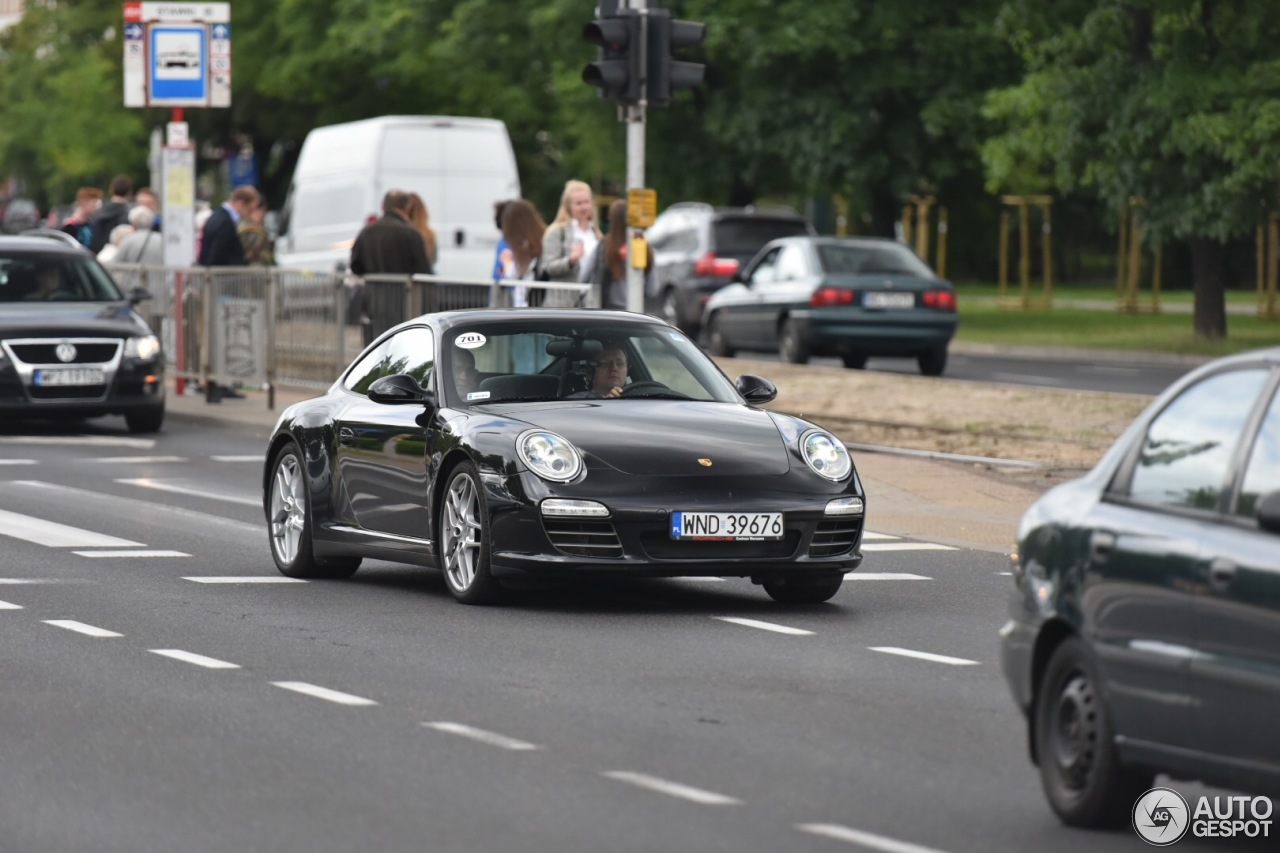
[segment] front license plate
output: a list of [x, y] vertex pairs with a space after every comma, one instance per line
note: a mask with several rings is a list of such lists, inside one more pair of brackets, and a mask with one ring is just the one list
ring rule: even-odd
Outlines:
[[102, 368], [71, 368], [69, 369], [42, 369], [34, 372], [34, 384], [41, 387], [99, 385], [104, 384], [105, 380]]
[[914, 294], [910, 293], [876, 292], [869, 292], [864, 294], [863, 301], [864, 306], [870, 308], [880, 308], [909, 309], [914, 307], [915, 301]]
[[683, 540], [730, 541], [761, 541], [782, 539], [784, 531], [782, 513], [731, 513], [673, 512], [671, 516], [671, 538]]

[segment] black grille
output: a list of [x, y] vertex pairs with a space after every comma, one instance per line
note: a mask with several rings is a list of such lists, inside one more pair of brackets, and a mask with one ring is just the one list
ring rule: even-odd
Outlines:
[[[56, 350], [61, 341], [52, 341], [47, 343], [12, 344], [11, 348], [18, 359], [27, 364], [62, 364], [56, 354]], [[107, 343], [75, 343], [76, 356], [69, 364], [89, 364], [109, 362], [113, 359], [120, 345], [117, 341]]]
[[647, 533], [642, 538], [642, 545], [648, 556], [654, 559], [688, 560], [693, 559], [726, 559], [781, 558], [790, 557], [798, 547], [800, 539], [799, 531], [787, 530], [781, 540], [768, 540], [760, 542], [704, 541], [674, 540], [664, 533]]
[[604, 522], [576, 521], [544, 519], [544, 526], [551, 543], [559, 550], [570, 555], [595, 558], [622, 558], [623, 549], [612, 523]]
[[851, 549], [861, 527], [862, 522], [860, 518], [847, 518], [835, 520], [823, 521], [818, 524], [810, 544], [809, 557], [821, 557], [832, 556], [844, 553]]
[[107, 390], [105, 385], [93, 385], [89, 386], [33, 386], [28, 389], [32, 400], [76, 399], [94, 399], [101, 398]]

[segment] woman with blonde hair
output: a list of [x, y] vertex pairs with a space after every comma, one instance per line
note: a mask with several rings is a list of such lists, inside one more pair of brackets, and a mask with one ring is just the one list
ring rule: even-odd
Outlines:
[[[502, 211], [502, 234], [509, 247], [501, 253], [500, 260], [503, 267], [503, 279], [516, 281], [536, 281], [540, 270], [540, 262], [543, 251], [543, 239], [547, 226], [531, 203], [521, 198], [510, 202]], [[512, 306], [517, 307], [529, 306], [528, 285], [518, 285], [511, 288]]]
[[[591, 188], [587, 183], [577, 180], [569, 180], [565, 185], [556, 217], [544, 234], [542, 255], [544, 272], [548, 281], [563, 282], [577, 282], [580, 277], [580, 266], [591, 258], [601, 236], [596, 221], [596, 208]], [[546, 307], [573, 307], [579, 303], [578, 295], [569, 291], [550, 290], [543, 303]]]
[[409, 204], [406, 210], [406, 215], [409, 222], [422, 237], [428, 259], [432, 268], [430, 275], [434, 273], [434, 268], [437, 262], [437, 242], [435, 232], [429, 227], [429, 214], [423, 198], [417, 192], [409, 192]]

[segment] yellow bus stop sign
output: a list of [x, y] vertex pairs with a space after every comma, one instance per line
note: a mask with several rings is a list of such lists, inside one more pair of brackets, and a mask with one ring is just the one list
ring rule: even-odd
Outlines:
[[627, 226], [635, 228], [649, 228], [654, 222], [657, 215], [657, 197], [655, 189], [628, 189], [627, 208]]

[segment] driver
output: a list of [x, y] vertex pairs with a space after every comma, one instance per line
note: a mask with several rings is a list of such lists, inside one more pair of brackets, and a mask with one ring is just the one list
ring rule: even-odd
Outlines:
[[592, 399], [621, 397], [628, 375], [628, 367], [627, 356], [619, 344], [611, 342], [606, 342], [589, 376], [590, 386], [589, 390], [569, 395], [570, 398], [585, 398]]
[[26, 299], [32, 301], [42, 301], [50, 299], [54, 293], [60, 289], [61, 281], [59, 271], [56, 267], [49, 266], [39, 270], [36, 275], [36, 289], [27, 295]]
[[469, 349], [454, 349], [452, 363], [452, 374], [456, 392], [465, 401], [470, 394], [476, 391], [478, 387], [478, 377], [474, 355]]

